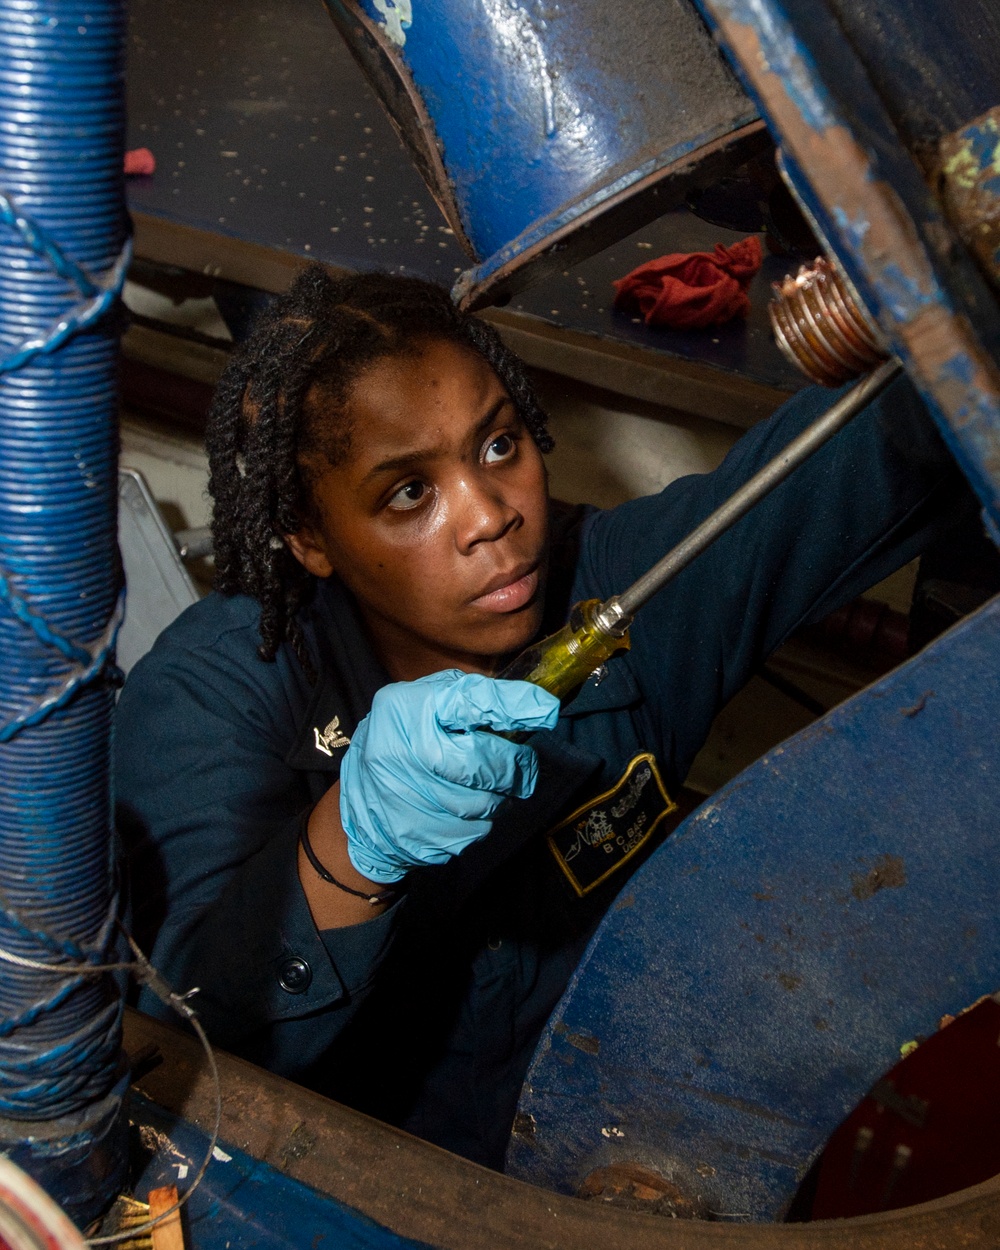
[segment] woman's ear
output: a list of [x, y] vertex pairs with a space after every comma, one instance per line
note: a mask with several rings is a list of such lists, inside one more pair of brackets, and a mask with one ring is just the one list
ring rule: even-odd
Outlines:
[[331, 576], [333, 568], [321, 539], [309, 526], [304, 524], [299, 530], [292, 534], [284, 534], [284, 542], [293, 555], [308, 572], [317, 578], [325, 579]]

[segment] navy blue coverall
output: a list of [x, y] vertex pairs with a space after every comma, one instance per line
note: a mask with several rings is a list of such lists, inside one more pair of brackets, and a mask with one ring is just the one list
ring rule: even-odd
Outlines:
[[[632, 631], [632, 647], [565, 707], [556, 730], [534, 734], [542, 771], [535, 795], [500, 807], [490, 836], [446, 866], [411, 872], [404, 898], [369, 923], [318, 933], [298, 880], [296, 844], [301, 821], [337, 776], [345, 745], [387, 677], [373, 653], [355, 606], [338, 582], [321, 583], [301, 620], [320, 675], [312, 687], [287, 645], [272, 664], [259, 660], [256, 602], [211, 595], [182, 614], [134, 669], [120, 698], [116, 736], [116, 778], [120, 829], [129, 853], [134, 930], [175, 989], [200, 986], [197, 1004], [211, 1038], [233, 1052], [483, 1163], [500, 1167], [519, 1089], [535, 1043], [598, 921], [630, 873], [670, 827], [666, 819], [632, 856], [580, 898], [544, 836], [576, 809], [584, 813], [571, 848], [594, 881], [594, 856], [615, 850], [613, 838], [591, 834], [630, 819], [629, 837], [657, 813], [636, 816], [636, 789], [618, 784], [637, 755], [652, 753], [668, 792], [680, 786], [718, 711], [791, 631], [843, 604], [917, 554], [957, 514], [964, 483], [906, 379], [898, 382], [643, 609]], [[555, 628], [575, 600], [606, 597], [628, 585], [832, 402], [832, 392], [809, 389], [743, 437], [715, 473], [678, 479], [662, 492], [606, 511], [581, 508], [555, 526], [546, 627]], [[146, 993], [140, 1005], [154, 1014], [169, 1014]], [[598, 796], [606, 800], [596, 823], [586, 808]]]

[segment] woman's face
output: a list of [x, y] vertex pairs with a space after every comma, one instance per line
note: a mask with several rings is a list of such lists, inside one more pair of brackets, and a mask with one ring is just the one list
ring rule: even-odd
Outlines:
[[411, 679], [450, 666], [489, 673], [531, 641], [540, 626], [547, 557], [547, 477], [541, 454], [497, 375], [477, 352], [446, 340], [430, 340], [411, 355], [381, 359], [360, 374], [348, 395], [345, 414], [350, 430], [349, 450], [339, 465], [324, 467], [312, 489], [319, 520], [287, 538], [290, 549], [308, 570], [320, 578], [336, 574], [356, 597], [380, 657], [394, 679]]

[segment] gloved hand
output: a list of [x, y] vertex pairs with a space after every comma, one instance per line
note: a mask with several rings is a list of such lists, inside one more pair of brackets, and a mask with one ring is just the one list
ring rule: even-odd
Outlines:
[[532, 748], [476, 729], [483, 726], [502, 731], [552, 727], [558, 718], [559, 700], [536, 685], [446, 670], [415, 681], [387, 685], [376, 694], [369, 715], [358, 725], [341, 766], [340, 814], [351, 862], [361, 874], [379, 885], [399, 881], [411, 866], [443, 863], [489, 832], [492, 814], [506, 796], [529, 797], [537, 781], [537, 758]]

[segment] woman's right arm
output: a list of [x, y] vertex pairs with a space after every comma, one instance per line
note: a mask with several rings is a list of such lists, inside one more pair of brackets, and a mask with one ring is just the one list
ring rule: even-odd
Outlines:
[[[298, 871], [298, 835], [312, 805], [305, 775], [289, 766], [285, 757], [296, 730], [296, 705], [280, 667], [222, 648], [176, 646], [163, 639], [129, 676], [116, 713], [114, 769], [118, 826], [126, 852], [133, 929], [157, 968], [177, 991], [200, 987], [194, 1004], [215, 1041], [259, 1059], [253, 1047], [271, 1045], [274, 1026], [317, 1011], [326, 1013], [318, 1044], [327, 1044], [350, 1021], [363, 995], [343, 978], [312, 917]], [[269, 1065], [291, 1076], [301, 1060], [279, 1054]], [[152, 1014], [168, 1014], [146, 991], [139, 1004]]]
[[[309, 840], [322, 865], [339, 882], [370, 897], [401, 881], [411, 868], [444, 863], [490, 832], [494, 811], [506, 797], [528, 798], [537, 782], [537, 760], [532, 747], [499, 736], [506, 731], [527, 731], [555, 725], [559, 701], [537, 686], [448, 669], [414, 681], [389, 684], [376, 692], [370, 713], [359, 724], [342, 762], [340, 779], [318, 803], [308, 819]], [[299, 856], [300, 879], [318, 928], [332, 928], [362, 922], [373, 904], [321, 878], [302, 847]]]
[[[311, 1066], [355, 1015], [386, 952], [397, 907], [371, 925], [374, 908], [319, 878], [298, 845], [304, 820], [319, 861], [343, 883], [371, 894], [402, 878], [411, 866], [444, 861], [489, 831], [492, 812], [507, 793], [531, 793], [534, 756], [529, 747], [469, 730], [480, 724], [526, 729], [554, 721], [558, 705], [538, 688], [453, 673], [385, 687], [356, 731], [342, 766], [341, 781], [312, 806], [303, 779], [284, 759], [298, 729], [277, 666], [250, 659], [250, 672], [222, 649], [182, 650], [166, 641], [136, 667], [122, 695], [117, 715], [115, 768], [120, 829], [128, 852], [136, 935], [175, 990], [199, 987], [197, 1007], [214, 1039], [290, 1076]], [[161, 1014], [146, 994], [140, 1005]], [[309, 1029], [290, 1027], [308, 1015]], [[350, 954], [338, 961], [338, 940]]]

